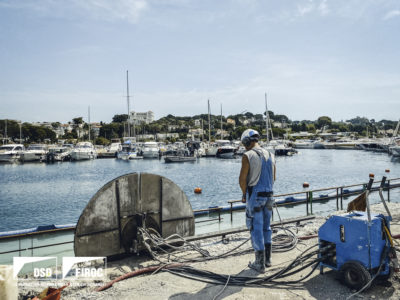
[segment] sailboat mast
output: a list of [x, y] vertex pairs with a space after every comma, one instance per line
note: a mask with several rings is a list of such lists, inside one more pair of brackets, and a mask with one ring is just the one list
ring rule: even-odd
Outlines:
[[127, 100], [128, 116], [128, 134], [129, 138], [131, 136], [130, 131], [130, 107], [129, 90], [129, 78], [128, 69], [126, 74], [127, 78]]
[[211, 141], [211, 128], [210, 113], [210, 104], [208, 99], [208, 115], [209, 131], [209, 144]]
[[88, 128], [89, 132], [88, 137], [89, 135], [89, 142], [91, 140], [90, 129], [90, 106], [88, 106]]
[[266, 116], [266, 129], [267, 145], [269, 142], [269, 116], [267, 102], [267, 93], [265, 93], [265, 100]]
[[3, 139], [3, 145], [5, 142], [6, 144], [8, 140], [7, 135], [7, 119], [5, 119], [5, 139]]
[[204, 121], [202, 117], [201, 122], [201, 141], [203, 141], [204, 137], [203, 121]]
[[221, 141], [223, 139], [223, 135], [222, 130], [223, 130], [222, 121], [222, 102], [221, 104]]

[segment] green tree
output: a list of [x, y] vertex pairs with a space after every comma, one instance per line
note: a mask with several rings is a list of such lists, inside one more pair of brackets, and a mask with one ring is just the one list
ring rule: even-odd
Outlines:
[[77, 118], [73, 118], [73, 120], [72, 120], [74, 125], [82, 124], [84, 123], [83, 118], [84, 117], [75, 117]]
[[112, 122], [117, 123], [122, 123], [127, 121], [128, 119], [128, 115], [126, 114], [116, 114], [118, 115], [114, 115], [113, 119], [112, 117]]
[[325, 126], [330, 126], [332, 123], [332, 121], [330, 117], [326, 116], [321, 116], [321, 118], [320, 116], [316, 122], [316, 125], [318, 129], [320, 129], [324, 127]]
[[110, 141], [107, 139], [103, 137], [100, 136], [96, 138], [95, 143], [97, 145], [105, 145], [103, 146], [110, 144]]
[[308, 124], [307, 127], [307, 131], [311, 133], [315, 133], [316, 132], [316, 128], [314, 124]]
[[59, 122], [54, 122], [52, 123], [51, 124], [53, 129], [56, 129], [60, 127], [61, 123]]

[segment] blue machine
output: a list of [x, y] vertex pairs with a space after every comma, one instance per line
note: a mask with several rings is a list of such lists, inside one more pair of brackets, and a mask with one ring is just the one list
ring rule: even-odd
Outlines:
[[395, 268], [398, 268], [390, 233], [390, 222], [392, 218], [382, 195], [382, 191], [386, 177], [383, 177], [381, 184], [380, 195], [383, 203], [387, 211], [388, 217], [381, 214], [370, 214], [368, 195], [374, 179], [370, 179], [366, 192], [367, 212], [354, 211], [341, 216], [332, 216], [319, 228], [319, 244], [320, 252], [319, 256], [322, 260], [320, 263], [320, 270], [322, 275], [324, 266], [342, 273], [345, 285], [358, 290], [367, 286], [371, 283], [374, 278], [379, 276], [386, 279], [390, 278]]

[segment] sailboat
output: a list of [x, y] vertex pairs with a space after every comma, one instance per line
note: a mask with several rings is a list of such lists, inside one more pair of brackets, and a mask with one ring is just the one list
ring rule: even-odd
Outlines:
[[222, 113], [222, 103], [221, 106], [221, 127], [220, 131], [221, 135], [221, 140], [217, 140], [216, 142], [218, 146], [216, 155], [218, 159], [219, 158], [223, 158], [225, 159], [234, 158], [235, 154], [237, 149], [230, 144], [232, 143], [228, 140], [224, 140], [223, 138]]
[[75, 147], [71, 152], [70, 154], [71, 160], [77, 161], [82, 160], [87, 160], [96, 159], [97, 157], [97, 151], [90, 140], [91, 140], [90, 131], [90, 107], [88, 107], [88, 119], [89, 141], [81, 142], [77, 143]]
[[214, 143], [211, 143], [211, 123], [210, 106], [210, 102], [208, 99], [208, 120], [209, 130], [208, 134], [209, 136], [208, 140], [208, 144], [205, 150], [206, 157], [215, 157], [217, 153], [218, 149], [218, 145]]
[[389, 147], [389, 153], [393, 155], [394, 156], [400, 156], [400, 138], [398, 137], [398, 133], [400, 125], [400, 120], [399, 120], [396, 127], [391, 140]]
[[[266, 120], [266, 139], [267, 137], [266, 145], [263, 147], [271, 153], [277, 156], [286, 156], [291, 155], [298, 152], [296, 150], [290, 147], [284, 142], [277, 142], [279, 141], [274, 139], [273, 134], [271, 123], [269, 116], [267, 102], [267, 93], [265, 93], [265, 98]], [[269, 133], [271, 133], [271, 140], [269, 137]]]

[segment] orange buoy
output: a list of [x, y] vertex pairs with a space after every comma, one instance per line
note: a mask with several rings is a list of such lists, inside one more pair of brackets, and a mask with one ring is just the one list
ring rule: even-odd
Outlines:
[[196, 187], [194, 190], [194, 193], [198, 194], [202, 193], [202, 189], [200, 187]]
[[308, 188], [309, 187], [309, 183], [308, 182], [304, 182], [303, 184], [303, 188]]
[[370, 173], [369, 176], [370, 178], [374, 178], [374, 174], [372, 173]]
[[390, 169], [386, 169], [385, 171], [386, 173], [390, 173]]

